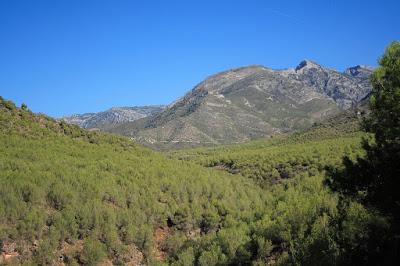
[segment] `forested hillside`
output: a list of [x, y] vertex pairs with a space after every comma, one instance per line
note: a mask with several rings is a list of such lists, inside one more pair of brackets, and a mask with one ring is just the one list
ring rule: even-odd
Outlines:
[[121, 264], [136, 265], [331, 265], [354, 261], [354, 250], [358, 251], [356, 258], [361, 262], [367, 259], [361, 255], [370, 252], [369, 246], [358, 245], [365, 240], [380, 234], [386, 225], [385, 219], [367, 210], [360, 204], [351, 201], [347, 207], [340, 207], [337, 195], [324, 186], [326, 166], [339, 164], [343, 154], [354, 156], [361, 153], [359, 142], [361, 134], [351, 128], [357, 124], [344, 122], [341, 126], [317, 126], [314, 130], [297, 135], [236, 146], [229, 146], [215, 149], [187, 150], [167, 156], [139, 146], [127, 138], [89, 131], [30, 112], [25, 105], [20, 108], [1, 98], [0, 103], [0, 233], [1, 259], [3, 263], [32, 265], [98, 265]]

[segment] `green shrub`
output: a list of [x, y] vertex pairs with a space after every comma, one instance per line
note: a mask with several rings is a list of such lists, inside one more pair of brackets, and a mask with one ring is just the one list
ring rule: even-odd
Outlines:
[[227, 264], [226, 257], [222, 252], [220, 247], [215, 245], [214, 245], [207, 251], [202, 252], [199, 258], [199, 263], [197, 263], [201, 266], [210, 266], [225, 265]]
[[82, 255], [80, 257], [80, 261], [86, 265], [96, 265], [105, 258], [107, 257], [107, 252], [106, 254], [105, 248], [97, 239], [89, 238], [90, 239], [86, 239]]

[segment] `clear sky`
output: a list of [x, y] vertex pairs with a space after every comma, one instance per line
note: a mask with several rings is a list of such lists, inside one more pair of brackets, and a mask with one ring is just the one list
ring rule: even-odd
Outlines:
[[82, 0], [0, 0], [0, 95], [19, 104], [25, 102], [34, 112], [43, 112], [53, 116], [105, 110], [113, 106], [129, 106], [151, 104], [168, 104], [183, 94], [207, 76], [229, 68], [252, 64], [260, 64], [274, 68], [295, 67], [302, 59], [307, 58], [326, 66], [342, 70], [349, 66], [360, 64], [376, 65], [377, 59], [389, 42], [400, 39], [400, 0], [305, 0], [299, 1], [269, 0], [210, 0], [184, 1], [162, 0], [158, 1]]

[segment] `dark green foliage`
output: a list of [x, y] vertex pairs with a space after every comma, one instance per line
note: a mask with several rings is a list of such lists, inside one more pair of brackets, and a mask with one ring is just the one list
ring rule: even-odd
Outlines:
[[393, 263], [388, 263], [384, 260], [388, 259], [391, 260], [391, 256], [383, 257], [382, 252], [390, 255], [388, 251], [390, 248], [387, 242], [389, 225], [387, 219], [378, 215], [371, 211], [368, 211], [365, 207], [358, 203], [352, 202], [345, 202], [341, 201], [339, 209], [340, 213], [337, 218], [337, 231], [341, 232], [336, 243], [343, 249], [339, 262], [344, 265], [393, 265]]
[[330, 169], [332, 178], [329, 183], [330, 187], [346, 196], [354, 198], [366, 205], [379, 211], [391, 220], [391, 234], [388, 238], [385, 232], [376, 228], [383, 228], [374, 223], [369, 226], [370, 230], [374, 234], [358, 239], [351, 239], [349, 242], [359, 246], [354, 247], [356, 254], [349, 257], [349, 261], [358, 261], [362, 258], [371, 264], [378, 262], [392, 264], [400, 262], [400, 255], [398, 250], [390, 254], [391, 247], [399, 246], [400, 222], [400, 195], [399, 191], [400, 185], [400, 168], [399, 164], [400, 158], [400, 42], [393, 42], [386, 50], [379, 62], [380, 66], [375, 71], [372, 77], [373, 92], [370, 101], [371, 115], [363, 122], [364, 129], [373, 134], [374, 140], [364, 139], [363, 145], [366, 155], [359, 157], [354, 161], [348, 157], [343, 158], [344, 168], [336, 168]]
[[29, 109], [28, 108], [26, 104], [24, 103], [21, 104], [21, 109], [25, 111]]
[[[384, 55], [380, 60], [380, 67], [373, 73], [372, 82], [374, 88], [370, 104], [372, 112], [370, 116], [364, 123], [364, 128], [369, 132], [374, 133], [374, 143], [364, 139], [363, 147], [366, 152], [366, 156], [358, 158], [355, 163], [346, 157], [344, 160], [345, 168], [343, 173], [336, 173], [332, 187], [346, 194], [355, 196], [362, 197], [364, 201], [374, 205], [387, 214], [396, 216], [395, 218], [400, 221], [400, 206], [399, 208], [400, 196], [398, 189], [400, 186], [400, 168], [398, 164], [400, 157], [400, 46], [400, 42], [394, 42], [387, 49]], [[359, 192], [364, 192], [361, 196]]]

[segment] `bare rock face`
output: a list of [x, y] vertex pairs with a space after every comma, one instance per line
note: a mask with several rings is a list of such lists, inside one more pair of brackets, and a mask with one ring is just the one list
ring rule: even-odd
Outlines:
[[[300, 62], [299, 67], [296, 67], [297, 78], [307, 85], [314, 88], [315, 90], [328, 96], [336, 102], [340, 108], [347, 109], [356, 104], [366, 97], [370, 92], [372, 88], [369, 82], [369, 77], [372, 73], [372, 68], [359, 66], [349, 68], [343, 73], [338, 72], [327, 68], [324, 68], [317, 64], [307, 60]], [[296, 78], [296, 75], [292, 77]]]
[[315, 122], [356, 105], [368, 96], [372, 89], [368, 79], [373, 69], [363, 66], [358, 66], [347, 69], [344, 73], [323, 67], [316, 63], [305, 59], [296, 68], [281, 70], [275, 70], [257, 65], [228, 70], [209, 77], [197, 85], [183, 97], [170, 105], [162, 111], [133, 122], [123, 123], [108, 129], [109, 131], [130, 136], [142, 143], [162, 147], [171, 147], [194, 146], [212, 144], [241, 142], [251, 139], [307, 128]]
[[349, 75], [363, 79], [369, 79], [374, 70], [372, 67], [364, 65], [356, 65], [358, 66], [351, 67], [345, 70], [345, 74]]
[[147, 116], [152, 115], [163, 110], [165, 106], [159, 105], [152, 106], [132, 107], [115, 107], [103, 112], [95, 113], [78, 114], [61, 118], [66, 122], [77, 125], [81, 127], [90, 129], [94, 128], [98, 128], [102, 129], [122, 123], [126, 122], [130, 122]]

